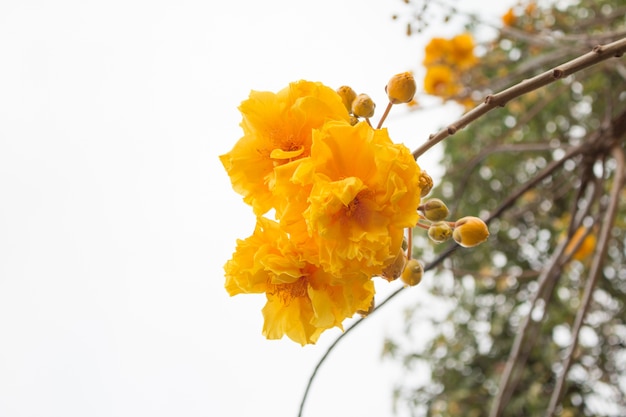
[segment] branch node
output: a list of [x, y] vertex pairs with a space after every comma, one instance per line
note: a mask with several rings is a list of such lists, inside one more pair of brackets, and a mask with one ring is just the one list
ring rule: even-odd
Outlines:
[[559, 68], [555, 68], [552, 72], [552, 75], [554, 79], [560, 79], [564, 77], [565, 73], [566, 72]]
[[447, 127], [447, 132], [450, 136], [454, 135], [457, 131], [458, 130], [454, 125], [453, 127], [452, 125]]
[[484, 103], [488, 105], [492, 103], [494, 99], [494, 95], [490, 94], [486, 96], [484, 100]]

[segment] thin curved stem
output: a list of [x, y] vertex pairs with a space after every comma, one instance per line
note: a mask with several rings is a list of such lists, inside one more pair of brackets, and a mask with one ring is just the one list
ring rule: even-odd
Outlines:
[[[329, 355], [343, 338], [344, 338], [367, 318], [371, 316], [381, 309], [385, 305], [398, 295], [405, 287], [403, 285], [388, 296], [378, 305], [377, 305], [369, 315], [358, 320], [335, 339], [333, 343], [329, 346], [324, 354], [319, 360], [310, 376], [299, 407], [298, 417], [302, 416], [303, 411], [310, 389], [318, 371]], [[434, 268], [442, 262], [459, 247], [457, 244], [452, 244], [447, 248], [433, 261], [424, 267], [425, 272]]]
[[391, 102], [389, 102], [386, 107], [384, 112], [380, 119], [378, 124], [376, 128], [378, 129], [382, 128], [382, 126], [388, 115], [393, 105]]

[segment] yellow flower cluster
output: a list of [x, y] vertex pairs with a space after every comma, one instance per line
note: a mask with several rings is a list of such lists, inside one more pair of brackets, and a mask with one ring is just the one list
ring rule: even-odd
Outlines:
[[425, 49], [425, 57], [423, 63], [426, 68], [426, 74], [424, 80], [424, 91], [429, 94], [438, 96], [447, 99], [453, 99], [461, 93], [463, 89], [463, 85], [460, 78], [461, 73], [473, 67], [478, 61], [474, 53], [474, 42], [472, 37], [469, 33], [465, 33], [449, 39], [435, 37], [428, 43]]
[[[320, 83], [299, 80], [277, 93], [253, 91], [241, 105], [243, 135], [230, 151], [219, 157], [235, 189], [252, 208], [257, 217], [257, 225], [251, 237], [238, 241], [235, 252], [225, 266], [226, 280], [225, 287], [230, 295], [245, 293], [265, 293], [268, 301], [263, 309], [264, 322], [263, 333], [269, 340], [286, 336], [301, 344], [315, 343], [324, 330], [334, 327], [342, 328], [342, 321], [360, 311], [367, 311], [373, 303], [374, 289], [372, 276], [380, 276], [392, 265], [402, 250], [405, 229], [415, 226], [419, 219], [418, 209], [421, 196], [420, 169], [409, 150], [403, 145], [393, 143], [386, 129], [375, 129], [366, 121], [355, 121], [356, 116], [345, 97], [353, 95], [338, 92]], [[413, 92], [405, 92], [403, 87], [390, 86], [396, 101], [411, 100]], [[265, 216], [268, 212], [274, 212], [274, 221]]]

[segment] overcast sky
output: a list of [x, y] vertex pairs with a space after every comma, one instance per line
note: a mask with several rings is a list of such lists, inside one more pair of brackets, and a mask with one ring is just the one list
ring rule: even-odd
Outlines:
[[[218, 160], [241, 135], [237, 107], [251, 89], [276, 91], [299, 79], [321, 81], [332, 87], [347, 84], [372, 96], [382, 110], [385, 104], [384, 85], [393, 73], [419, 69], [426, 37], [405, 37], [403, 23], [390, 18], [395, 12], [410, 12], [401, 0], [235, 1], [13, 1], [0, 3], [0, 417], [193, 416], [295, 416], [305, 386], [314, 365], [340, 331], [327, 331], [316, 346], [303, 347], [289, 340], [267, 341], [261, 336], [263, 295], [241, 295], [230, 298], [224, 290], [223, 265], [235, 249], [235, 239], [248, 237], [255, 223], [251, 211], [234, 192]], [[391, 389], [398, 372], [395, 365], [380, 360], [383, 336], [402, 329], [403, 310], [420, 296], [416, 286], [344, 340], [322, 368], [311, 393], [304, 416], [389, 416]], [[401, 108], [387, 122], [393, 139], [414, 148], [456, 112], [426, 112], [403, 118]], [[471, 1], [495, 22], [512, 1], [499, 2]], [[458, 33], [453, 27], [433, 27], [430, 33], [450, 37]], [[420, 164], [436, 172], [436, 151]], [[381, 296], [396, 289], [399, 282], [379, 287]]]

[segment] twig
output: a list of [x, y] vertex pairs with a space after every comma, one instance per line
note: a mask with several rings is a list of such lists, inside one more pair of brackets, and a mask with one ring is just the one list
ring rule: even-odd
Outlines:
[[430, 136], [428, 140], [414, 151], [413, 155], [416, 159], [442, 140], [454, 134], [494, 108], [503, 106], [511, 100], [538, 89], [555, 81], [561, 79], [612, 57], [621, 57], [626, 51], [626, 37], [611, 43], [594, 47], [592, 51], [543, 73], [515, 85], [496, 94], [487, 96], [483, 102], [465, 114], [458, 120], [435, 134]]
[[[314, 379], [319, 369], [331, 352], [343, 338], [347, 336], [351, 331], [363, 322], [366, 317], [359, 319], [342, 333], [335, 340], [327, 349], [323, 356], [321, 357], [310, 376], [301, 401], [298, 414], [298, 417], [302, 416], [304, 406]], [[452, 244], [447, 248], [435, 259], [430, 263], [424, 267], [424, 271], [426, 272], [434, 268], [442, 262], [459, 247], [457, 244]], [[381, 309], [385, 305], [398, 295], [405, 287], [404, 286], [399, 288], [392, 293], [373, 309], [373, 310], [367, 317], [371, 316]]]
[[613, 225], [618, 209], [620, 198], [620, 193], [624, 184], [625, 167], [624, 152], [618, 144], [615, 144], [612, 149], [612, 153], [617, 165], [610, 196], [610, 203], [604, 217], [599, 235], [596, 253], [592, 261], [588, 279], [586, 283], [581, 306], [578, 310], [574, 322], [572, 333], [572, 342], [568, 348], [564, 359], [562, 363], [562, 370], [557, 380], [546, 414], [547, 417], [553, 416], [560, 401], [564, 391], [565, 380], [572, 363], [581, 328], [592, 299], [594, 289], [601, 272], [603, 261], [606, 255]]
[[531, 306], [530, 311], [525, 317], [516, 335], [506, 364], [500, 379], [500, 385], [498, 393], [492, 404], [489, 416], [496, 417], [500, 415], [504, 407], [509, 400], [517, 384], [518, 379], [516, 376], [520, 366], [524, 363], [531, 349], [533, 343], [527, 343], [528, 338], [534, 339], [540, 320], [532, 322], [532, 312], [536, 306], [539, 299], [543, 299], [546, 303], [551, 296], [559, 276], [561, 264], [559, 261], [565, 250], [568, 240], [566, 240], [557, 247], [551, 259], [549, 267], [544, 269], [538, 280], [538, 287], [531, 301]]
[[[581, 211], [580, 216], [572, 215], [567, 239], [560, 243], [555, 250], [549, 262], [549, 266], [542, 271], [537, 281], [538, 287], [531, 301], [530, 311], [524, 318], [517, 332], [504, 369], [500, 378], [498, 394], [494, 400], [490, 412], [490, 417], [497, 417], [501, 414], [505, 406], [509, 401], [519, 382], [519, 374], [521, 367], [525, 364], [530, 353], [535, 344], [539, 331], [542, 318], [533, 320], [532, 313], [536, 307], [539, 300], [543, 300], [545, 305], [549, 303], [559, 278], [562, 267], [569, 261], [575, 250], [567, 252], [573, 234], [571, 230], [579, 227], [584, 216], [588, 213], [590, 207], [588, 203]], [[575, 211], [579, 206], [579, 200], [583, 196], [578, 194], [573, 204]], [[578, 245], [582, 242], [580, 238]]]

